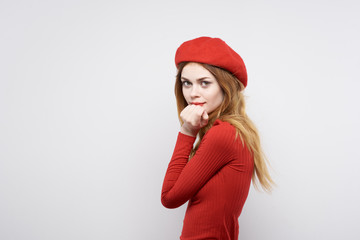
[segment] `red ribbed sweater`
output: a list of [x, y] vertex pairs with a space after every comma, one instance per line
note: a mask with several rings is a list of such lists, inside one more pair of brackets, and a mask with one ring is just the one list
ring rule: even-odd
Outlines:
[[242, 144], [240, 137], [235, 140], [236, 129], [227, 122], [216, 120], [213, 125], [204, 136], [195, 155], [188, 161], [189, 155], [196, 138], [183, 134], [179, 131], [174, 151], [166, 172], [162, 188], [161, 201], [164, 206], [168, 208], [176, 208], [184, 204], [189, 200], [185, 215], [183, 222], [183, 227], [180, 239], [185, 240], [217, 239], [218, 240], [237, 240], [239, 231], [238, 219], [248, 194], [254, 165], [252, 156], [246, 146]]

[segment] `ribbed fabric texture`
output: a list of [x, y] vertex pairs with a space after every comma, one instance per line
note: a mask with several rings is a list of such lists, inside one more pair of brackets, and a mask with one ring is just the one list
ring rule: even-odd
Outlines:
[[168, 208], [176, 208], [184, 204], [189, 200], [183, 223], [183, 227], [180, 239], [185, 240], [217, 239], [220, 240], [237, 240], [239, 232], [238, 220], [249, 191], [254, 166], [252, 157], [248, 149], [241, 141], [240, 136], [235, 140], [236, 129], [227, 122], [216, 120], [213, 125], [204, 136], [196, 153], [188, 163], [189, 155], [196, 138], [183, 134], [179, 131], [174, 151], [166, 172], [162, 188], [161, 201], [164, 206]]

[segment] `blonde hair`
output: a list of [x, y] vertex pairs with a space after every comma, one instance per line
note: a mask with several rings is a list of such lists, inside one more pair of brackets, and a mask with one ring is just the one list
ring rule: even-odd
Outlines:
[[[238, 79], [229, 72], [221, 68], [207, 64], [199, 63], [201, 65], [211, 73], [212, 73], [217, 80], [224, 93], [224, 99], [220, 106], [211, 113], [209, 115], [209, 120], [207, 125], [199, 130], [199, 139], [189, 157], [190, 160], [198, 148], [201, 141], [206, 132], [211, 128], [216, 119], [228, 122], [235, 127], [237, 133], [236, 137], [240, 136], [243, 143], [245, 142], [249, 150], [252, 154], [254, 162], [254, 172], [252, 176], [253, 183], [256, 189], [258, 189], [258, 182], [265, 191], [270, 192], [272, 188], [275, 184], [270, 175], [267, 166], [268, 162], [264, 154], [260, 144], [260, 138], [256, 127], [245, 112], [245, 104], [243, 92], [244, 86]], [[178, 70], [175, 85], [175, 93], [177, 104], [178, 115], [181, 125], [183, 124], [180, 114], [184, 108], [188, 105], [183, 95], [182, 91], [181, 76], [182, 70], [188, 62], [183, 62], [178, 65]]]

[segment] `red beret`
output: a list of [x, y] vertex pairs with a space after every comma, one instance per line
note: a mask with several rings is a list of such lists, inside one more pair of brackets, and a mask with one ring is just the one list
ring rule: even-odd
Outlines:
[[222, 40], [218, 38], [204, 37], [200, 37], [192, 40], [187, 41], [180, 45], [176, 52], [175, 59], [176, 68], [182, 62], [196, 62], [203, 63], [219, 67], [225, 69], [233, 74], [246, 88], [247, 82], [247, 73], [245, 65], [241, 57], [231, 48]]

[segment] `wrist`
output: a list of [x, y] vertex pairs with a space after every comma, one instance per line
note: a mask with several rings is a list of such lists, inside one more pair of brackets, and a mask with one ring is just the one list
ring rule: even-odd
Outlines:
[[187, 128], [183, 125], [180, 130], [181, 133], [189, 136], [196, 137], [197, 133], [197, 132], [192, 131]]

